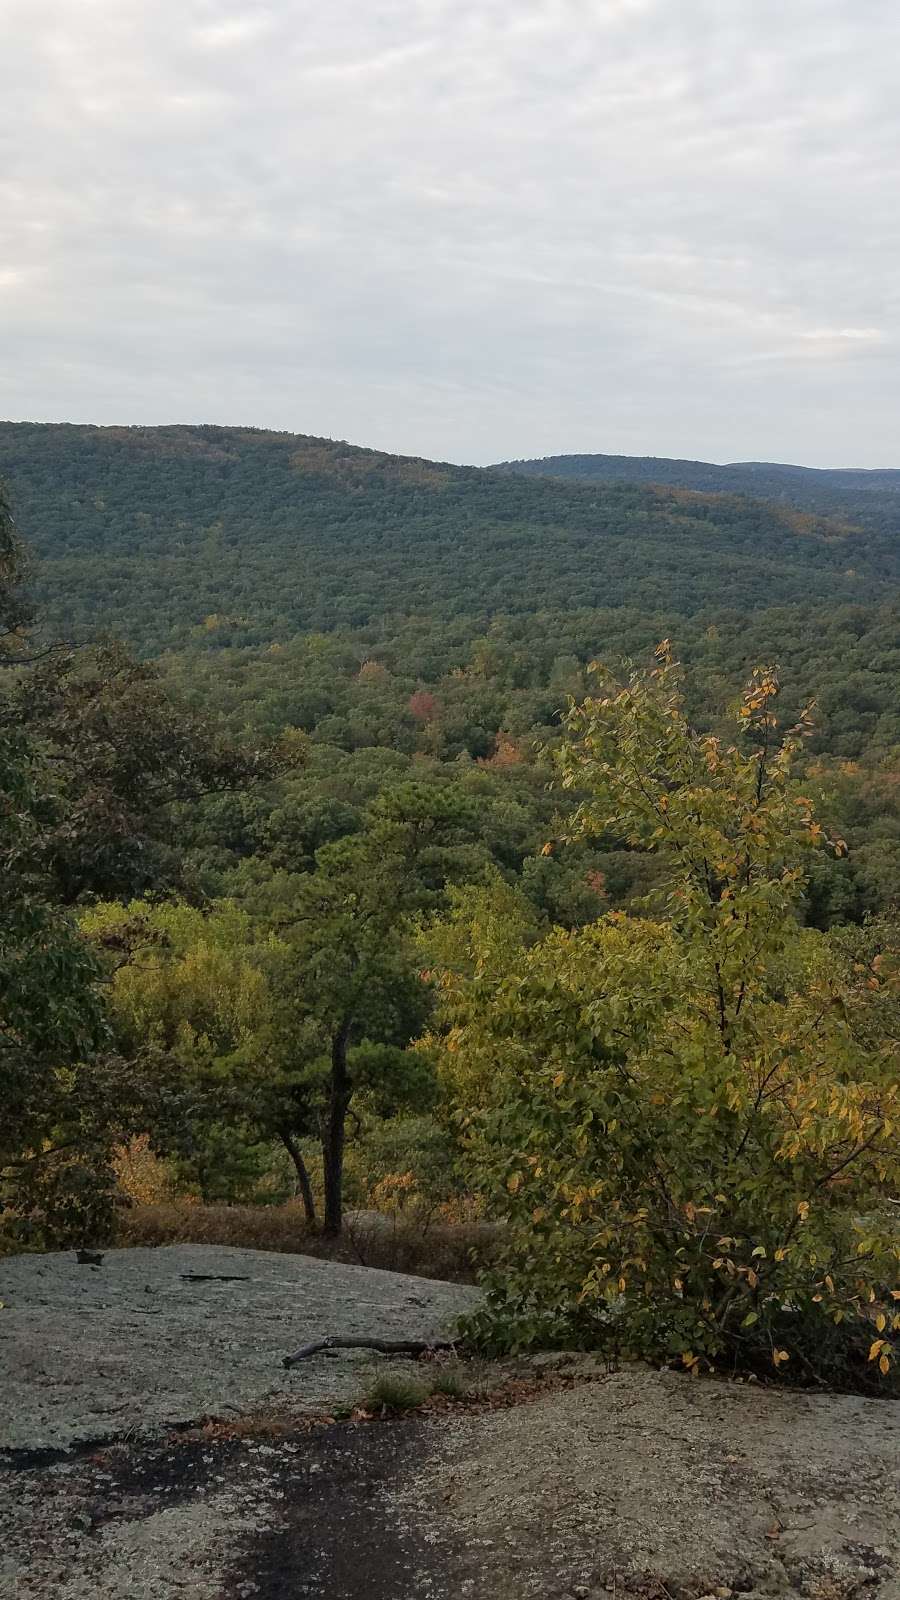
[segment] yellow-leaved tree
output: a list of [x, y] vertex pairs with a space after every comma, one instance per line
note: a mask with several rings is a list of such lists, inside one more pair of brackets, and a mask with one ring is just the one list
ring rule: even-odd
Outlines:
[[792, 774], [809, 715], [782, 739], [776, 726], [776, 673], [758, 669], [740, 705], [734, 743], [695, 732], [683, 711], [680, 670], [664, 644], [653, 669], [619, 684], [594, 667], [595, 692], [570, 711], [559, 761], [562, 784], [582, 796], [570, 831], [659, 853], [666, 896], [651, 918], [612, 913], [585, 929], [537, 934], [511, 889], [499, 884], [458, 893], [451, 919], [428, 935], [440, 975], [441, 1025], [435, 1036], [445, 1080], [456, 1097], [472, 1182], [507, 1221], [508, 1249], [472, 1331], [492, 1348], [562, 1340], [700, 1367], [730, 1366], [858, 1387], [895, 1380], [900, 1323], [900, 1233], [891, 1199], [900, 1189], [900, 1102], [896, 939], [879, 926], [833, 938], [801, 925], [807, 855], [830, 844]]

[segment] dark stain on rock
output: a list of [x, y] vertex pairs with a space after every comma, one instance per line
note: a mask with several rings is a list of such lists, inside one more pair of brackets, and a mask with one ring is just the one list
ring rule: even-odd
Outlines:
[[284, 1498], [278, 1502], [273, 1524], [246, 1537], [223, 1591], [223, 1600], [252, 1595], [257, 1600], [298, 1600], [302, 1597], [327, 1597], [332, 1600], [442, 1600], [459, 1592], [451, 1569], [457, 1565], [446, 1547], [424, 1539], [420, 1530], [402, 1520], [390, 1502], [390, 1488], [421, 1462], [430, 1445], [427, 1426], [414, 1420], [336, 1425], [302, 1437], [302, 1452], [289, 1459], [282, 1454], [273, 1472]]

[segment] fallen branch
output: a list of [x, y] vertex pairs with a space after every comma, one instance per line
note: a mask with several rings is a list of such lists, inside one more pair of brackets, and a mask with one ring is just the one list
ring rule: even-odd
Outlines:
[[326, 1351], [341, 1349], [368, 1349], [387, 1355], [402, 1354], [417, 1356], [434, 1351], [452, 1350], [456, 1347], [454, 1341], [424, 1340], [383, 1340], [375, 1338], [361, 1338], [334, 1336], [327, 1336], [303, 1346], [294, 1353], [283, 1358], [283, 1367], [289, 1368], [307, 1358]]
[[245, 1275], [204, 1274], [191, 1273], [180, 1273], [181, 1280], [192, 1282], [205, 1282], [214, 1281], [219, 1282], [250, 1281], [250, 1277]]

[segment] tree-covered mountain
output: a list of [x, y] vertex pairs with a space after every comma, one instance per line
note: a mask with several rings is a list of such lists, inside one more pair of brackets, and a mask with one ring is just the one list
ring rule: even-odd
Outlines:
[[257, 645], [310, 629], [355, 628], [427, 614], [443, 620], [601, 607], [690, 616], [717, 606], [748, 612], [764, 604], [873, 602], [887, 595], [900, 574], [900, 545], [881, 530], [736, 496], [692, 494], [627, 483], [582, 485], [397, 457], [306, 436], [222, 427], [105, 428], [7, 423], [0, 425], [0, 476], [8, 482], [20, 532], [39, 557], [37, 580], [42, 611], [50, 625], [83, 636], [102, 626], [152, 654], [204, 633], [216, 643]]
[[532, 478], [551, 477], [566, 481], [596, 484], [629, 483], [653, 484], [705, 493], [750, 495], [823, 515], [842, 517], [896, 535], [900, 529], [900, 469], [816, 469], [793, 465], [762, 462], [714, 463], [682, 459], [601, 454], [569, 454], [500, 463], [492, 470]]
[[[196, 711], [223, 717], [232, 735], [301, 731], [316, 751], [303, 786], [304, 819], [231, 816], [209, 836], [205, 883], [227, 888], [237, 863], [271, 848], [286, 862], [310, 858], [321, 839], [352, 826], [382, 785], [425, 771], [438, 784], [479, 763], [464, 781], [502, 860], [517, 869], [539, 845], [552, 811], [532, 751], [556, 737], [567, 698], [584, 694], [586, 663], [640, 658], [666, 636], [690, 668], [690, 711], [698, 725], [713, 726], [757, 662], [780, 664], [788, 720], [813, 696], [818, 704], [808, 760], [825, 812], [851, 843], [850, 864], [835, 864], [817, 916], [852, 915], [900, 899], [900, 827], [896, 773], [900, 739], [900, 550], [897, 520], [817, 513], [736, 495], [646, 484], [563, 482], [398, 457], [304, 436], [219, 427], [112, 428], [0, 423], [0, 479], [7, 478], [19, 530], [35, 552], [35, 598], [45, 635], [85, 641], [113, 633], [147, 656], [163, 656], [167, 678]], [[553, 915], [570, 920], [582, 891], [545, 860], [530, 868]], [[632, 892], [634, 861], [603, 862], [614, 900]]]

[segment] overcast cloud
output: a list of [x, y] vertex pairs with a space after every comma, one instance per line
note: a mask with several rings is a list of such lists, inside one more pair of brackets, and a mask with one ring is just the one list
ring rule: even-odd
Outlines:
[[2, 416], [37, 420], [246, 423], [339, 437], [392, 450], [467, 461], [584, 450], [900, 466], [900, 8], [891, 0], [207, 0], [3, 0], [0, 10]]

